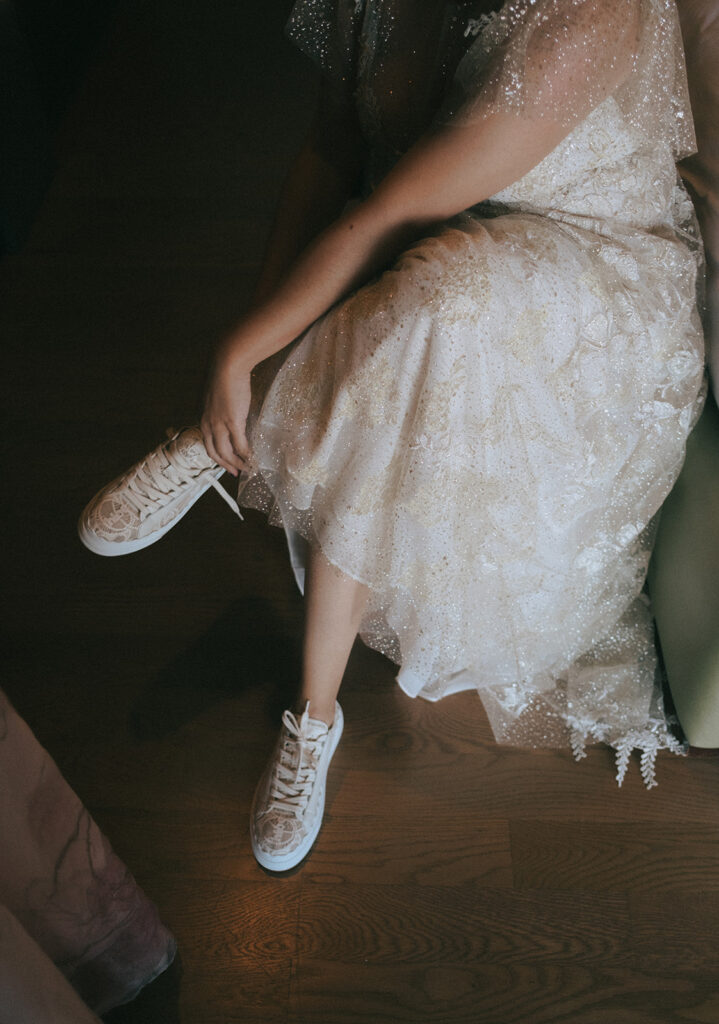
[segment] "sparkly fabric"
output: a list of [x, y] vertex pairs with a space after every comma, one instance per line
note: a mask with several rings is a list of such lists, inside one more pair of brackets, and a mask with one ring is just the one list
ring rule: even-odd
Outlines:
[[506, 5], [500, 12], [483, 16], [480, 5], [389, 0], [299, 0], [289, 25], [290, 35], [316, 59], [335, 88], [354, 98], [368, 143], [368, 188], [426, 126], [441, 120], [470, 124], [494, 109], [514, 110], [529, 122], [547, 116], [568, 127], [566, 139], [526, 176], [406, 251], [393, 267], [333, 309], [304, 334], [276, 378], [252, 431], [255, 472], [241, 499], [321, 547], [328, 559], [372, 590], [361, 636], [401, 665], [398, 681], [408, 693], [434, 699], [471, 686], [480, 692], [498, 741], [530, 745], [570, 743], [578, 757], [589, 739], [616, 747], [620, 782], [633, 747], [643, 751], [642, 772], [651, 786], [656, 750], [677, 747], [666, 728], [657, 691], [651, 615], [641, 594], [651, 543], [652, 521], [683, 463], [685, 440], [701, 401], [704, 356], [694, 297], [699, 256], [691, 208], [673, 165], [693, 144], [675, 9], [665, 0], [546, 0]]

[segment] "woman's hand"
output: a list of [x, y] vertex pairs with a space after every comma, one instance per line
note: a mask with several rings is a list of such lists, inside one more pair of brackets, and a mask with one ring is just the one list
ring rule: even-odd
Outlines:
[[226, 346], [218, 351], [209, 375], [200, 425], [208, 455], [234, 476], [247, 467], [250, 459], [250, 450], [246, 435], [246, 425], [251, 399], [250, 370], [243, 362], [234, 357], [230, 346]]

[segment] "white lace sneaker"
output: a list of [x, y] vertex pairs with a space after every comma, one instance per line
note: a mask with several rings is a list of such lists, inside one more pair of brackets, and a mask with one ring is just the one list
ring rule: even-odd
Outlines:
[[78, 534], [85, 546], [95, 553], [107, 556], [123, 555], [145, 548], [159, 539], [175, 525], [211, 485], [242, 519], [238, 505], [217, 480], [225, 472], [207, 454], [199, 428], [191, 427], [176, 433], [121, 476], [110, 483], [97, 494], [83, 511], [78, 522]]
[[325, 801], [326, 778], [330, 762], [339, 742], [343, 727], [343, 715], [339, 703], [335, 703], [335, 718], [331, 727], [320, 721], [309, 718], [309, 702], [299, 721], [289, 710], [283, 713], [281, 733], [273, 756], [257, 786], [250, 818], [250, 832], [253, 852], [260, 865], [272, 871], [285, 871], [297, 865], [309, 852], [321, 827]]

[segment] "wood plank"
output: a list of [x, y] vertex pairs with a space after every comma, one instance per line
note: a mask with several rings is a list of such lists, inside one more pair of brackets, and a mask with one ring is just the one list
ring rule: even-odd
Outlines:
[[352, 786], [343, 787], [342, 811], [361, 815], [382, 784], [382, 800], [390, 815], [402, 806], [413, 814], [428, 813], [450, 799], [458, 815], [469, 814], [478, 817], [559, 821], [592, 820], [596, 822], [670, 822], [680, 820], [705, 820], [714, 826], [719, 812], [713, 793], [717, 783], [718, 768], [711, 760], [676, 758], [671, 755], [658, 759], [658, 788], [646, 791], [636, 766], [620, 790], [613, 777], [611, 752], [601, 749], [591, 750], [584, 761], [576, 765], [567, 751], [521, 751], [508, 747], [478, 747], [476, 754], [458, 754], [452, 763], [437, 765], [422, 763], [400, 772], [385, 772], [381, 777], [368, 766], [352, 770]]
[[[628, 898], [632, 945], [636, 961], [654, 971], [665, 970], [672, 973], [687, 970], [715, 971], [717, 963], [717, 940], [719, 913], [719, 893], [696, 890], [692, 892], [672, 891], [660, 895], [643, 892], [631, 894]], [[683, 868], [679, 861], [676, 868], [678, 872]]]
[[524, 820], [511, 822], [511, 846], [515, 885], [520, 888], [656, 893], [658, 897], [675, 892], [719, 893], [719, 836], [715, 827], [691, 821], [664, 823], [643, 822], [634, 824], [616, 823], [531, 821]]
[[345, 885], [326, 890], [322, 885], [307, 885], [302, 888], [298, 928], [298, 954], [301, 961], [335, 959], [343, 963], [463, 964], [487, 963], [504, 964], [532, 962], [619, 965], [626, 963], [629, 951], [627, 944], [628, 913], [623, 896], [493, 890], [479, 887]]
[[437, 814], [426, 813], [416, 817], [397, 808], [390, 816], [386, 808], [356, 816], [342, 812], [339, 799], [334, 799], [332, 812], [303, 871], [306, 881], [330, 887], [368, 884], [416, 886], [454, 886], [483, 885], [495, 887], [512, 887], [512, 871], [508, 822], [500, 820], [481, 820], [458, 816], [450, 803]]
[[429, 969], [398, 962], [392, 965], [359, 964], [349, 971], [346, 965], [333, 960], [300, 964], [293, 992], [293, 1024], [464, 1024], [674, 1024], [707, 1024], [706, 1009], [716, 1005], [711, 986], [716, 986], [719, 976], [712, 974], [708, 987], [700, 974], [652, 974], [648, 972], [560, 965], [455, 965], [450, 962]]

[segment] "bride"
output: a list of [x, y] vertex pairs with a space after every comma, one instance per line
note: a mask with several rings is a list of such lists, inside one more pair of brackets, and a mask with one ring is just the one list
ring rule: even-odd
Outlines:
[[[682, 466], [685, 440], [701, 403], [704, 355], [694, 298], [699, 254], [690, 203], [676, 176], [675, 162], [694, 146], [677, 16], [672, 0], [511, 0], [499, 9], [463, 0], [296, 0], [288, 35], [320, 66], [323, 81], [317, 120], [286, 185], [255, 305], [216, 350], [200, 426], [182, 431], [100, 492], [81, 516], [80, 535], [90, 549], [108, 556], [138, 550], [163, 536], [224, 471], [241, 478], [241, 500], [285, 527], [307, 610], [298, 703], [284, 714], [278, 744], [256, 792], [250, 830], [255, 857], [268, 869], [287, 870], [306, 856], [321, 826], [327, 770], [344, 725], [337, 695], [355, 634], [396, 661], [403, 690], [432, 700], [472, 687], [484, 703], [498, 741], [525, 745], [570, 744], [579, 758], [588, 740], [615, 747], [620, 783], [633, 749], [641, 751], [644, 780], [652, 786], [656, 751], [678, 748], [666, 725], [657, 686], [651, 615], [642, 592], [654, 517]], [[257, 365], [280, 351], [284, 359], [261, 402], [252, 402]]]

